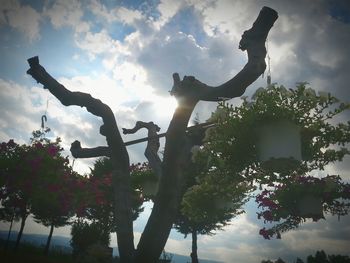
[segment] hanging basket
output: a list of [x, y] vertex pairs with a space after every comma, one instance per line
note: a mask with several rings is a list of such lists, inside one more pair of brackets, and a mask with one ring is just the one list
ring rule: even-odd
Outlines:
[[301, 198], [300, 199], [297, 204], [296, 211], [296, 215], [301, 217], [304, 218], [312, 218], [314, 222], [315, 221], [319, 221], [317, 220], [324, 218], [322, 198], [320, 196], [316, 196], [309, 194], [311, 195], [306, 195]]
[[289, 170], [296, 168], [299, 164], [301, 160], [301, 142], [300, 127], [289, 121], [277, 121], [262, 125], [259, 131], [258, 130], [259, 135], [257, 147], [259, 160], [262, 164], [263, 168], [278, 172]]
[[235, 205], [232, 200], [230, 200], [222, 198], [215, 198], [214, 203], [215, 207], [219, 209], [226, 210], [232, 209], [235, 208]]
[[154, 181], [147, 181], [142, 184], [143, 194], [146, 196], [155, 196], [158, 191], [158, 182]]

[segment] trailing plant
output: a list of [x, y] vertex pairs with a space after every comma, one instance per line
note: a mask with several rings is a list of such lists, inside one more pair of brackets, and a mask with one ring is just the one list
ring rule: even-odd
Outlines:
[[[324, 178], [313, 177], [309, 175], [324, 169], [326, 165], [343, 160], [344, 156], [349, 154], [348, 144], [350, 140], [350, 122], [339, 121], [342, 113], [350, 108], [349, 104], [343, 103], [329, 93], [318, 92], [318, 94], [305, 83], [298, 83], [296, 89], [287, 89], [283, 86], [272, 85], [257, 90], [250, 100], [243, 96], [241, 105], [236, 106], [226, 103], [220, 103], [216, 111], [209, 120], [217, 124], [208, 130], [203, 145], [196, 149], [194, 158], [196, 162], [207, 169], [208, 173], [197, 174], [198, 180], [209, 180], [208, 185], [213, 188], [213, 182], [220, 182], [221, 178], [236, 178], [230, 179], [233, 183], [244, 182], [248, 185], [253, 184], [264, 190], [256, 199], [260, 206], [270, 209], [259, 213], [259, 217], [277, 222], [282, 221], [281, 225], [268, 230], [264, 228], [259, 232], [265, 237], [279, 236], [281, 232], [297, 227], [306, 219], [277, 208], [285, 207], [288, 202], [296, 202], [296, 197], [305, 191], [304, 195], [308, 194], [321, 196], [324, 211], [334, 214], [345, 215], [349, 206], [338, 198], [349, 198], [347, 194], [348, 186], [335, 176], [328, 176]], [[259, 134], [263, 126], [269, 123], [285, 121], [286, 120], [295, 124], [300, 128], [302, 161], [271, 159], [269, 165], [259, 160], [258, 154]], [[270, 168], [276, 164], [280, 165], [278, 171]], [[331, 192], [325, 185], [335, 185]], [[224, 185], [230, 185], [227, 180]], [[309, 187], [303, 187], [307, 183]]]

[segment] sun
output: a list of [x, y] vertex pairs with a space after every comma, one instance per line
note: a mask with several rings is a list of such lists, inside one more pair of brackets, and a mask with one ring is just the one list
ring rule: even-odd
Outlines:
[[161, 117], [165, 117], [169, 118], [172, 117], [173, 114], [178, 105], [178, 104], [175, 98], [172, 97], [168, 98], [161, 97], [157, 97], [153, 102], [153, 107], [157, 116]]

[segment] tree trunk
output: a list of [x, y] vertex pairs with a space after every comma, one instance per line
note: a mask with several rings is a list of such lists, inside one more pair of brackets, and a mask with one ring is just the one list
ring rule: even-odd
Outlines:
[[186, 128], [193, 109], [196, 105], [196, 101], [182, 101], [176, 111], [167, 131], [166, 139], [166, 143], [162, 170], [163, 170], [158, 192], [155, 200], [153, 209], [140, 240], [137, 249], [135, 262], [139, 263], [148, 262], [157, 262], [164, 248], [174, 221], [178, 212], [179, 205], [182, 197], [183, 172], [189, 156], [188, 142], [186, 134]]
[[5, 245], [5, 251], [7, 251], [9, 242], [10, 240], [11, 233], [14, 219], [15, 214], [13, 213], [11, 220], [10, 227], [8, 233], [7, 239]]
[[198, 259], [197, 248], [197, 232], [198, 231], [194, 230], [192, 232], [192, 250], [191, 255], [192, 263], [199, 263]]
[[113, 173], [112, 181], [114, 193], [114, 216], [116, 220], [116, 229], [118, 249], [119, 251], [120, 262], [125, 263], [133, 262], [133, 258], [135, 250], [133, 240], [133, 224], [131, 206], [130, 199], [131, 201], [130, 184], [130, 176], [125, 176], [129, 174], [125, 170], [124, 172], [120, 170], [114, 170]]
[[54, 224], [52, 223], [50, 227], [50, 231], [46, 244], [44, 252], [44, 255], [48, 255], [51, 241], [54, 228]]
[[17, 237], [14, 249], [15, 253], [18, 249], [19, 245], [23, 232], [27, 215], [25, 214], [26, 215], [22, 215], [21, 222], [20, 230], [17, 236]]

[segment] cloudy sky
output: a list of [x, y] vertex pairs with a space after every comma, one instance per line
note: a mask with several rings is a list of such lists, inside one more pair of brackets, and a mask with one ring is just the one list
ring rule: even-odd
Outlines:
[[[105, 145], [105, 139], [98, 133], [101, 120], [79, 107], [64, 107], [51, 95], [26, 74], [28, 58], [38, 55], [41, 63], [55, 78], [70, 90], [87, 92], [109, 105], [114, 112], [119, 126], [129, 128], [138, 120], [156, 122], [165, 133], [177, 101], [169, 95], [172, 85], [172, 73], [177, 72], [182, 76], [193, 75], [206, 84], [217, 85], [227, 80], [239, 71], [246, 62], [246, 54], [238, 49], [238, 43], [244, 30], [249, 29], [263, 6], [273, 7], [279, 14], [279, 18], [269, 34], [268, 45], [273, 81], [291, 88], [296, 82], [307, 81], [316, 90], [328, 91], [349, 102], [350, 64], [350, 5], [349, 1], [304, 0], [286, 1], [179, 0], [175, 1], [167, 0], [130, 1], [114, 0], [59, 1], [47, 0], [0, 0], [0, 141], [6, 141], [13, 137], [18, 143], [28, 143], [31, 132], [40, 128], [42, 115], [46, 113], [48, 119], [47, 124], [52, 130], [50, 137], [60, 136], [66, 150], [75, 139], [81, 141], [84, 148]], [[339, 223], [336, 218], [328, 217], [326, 221], [318, 223], [308, 222], [296, 231], [285, 234], [281, 240], [266, 241], [257, 234], [263, 223], [257, 220], [255, 204], [251, 202], [247, 207], [247, 213], [233, 220], [231, 225], [213, 236], [199, 237], [199, 257], [226, 262], [259, 262], [263, 259], [281, 257], [288, 259], [314, 254], [316, 250], [323, 249], [328, 253], [345, 254], [349, 252], [350, 236], [350, 217], [343, 217]], [[190, 255], [190, 240], [173, 232], [165, 248], [171, 252]], [[196, 108], [193, 116], [198, 115], [201, 120], [206, 120], [216, 103], [200, 103]], [[132, 162], [143, 161], [144, 143], [128, 148]], [[350, 166], [343, 163], [328, 168], [328, 173], [336, 172], [349, 179]], [[74, 168], [81, 173], [88, 172], [93, 160], [75, 160]], [[259, 86], [265, 86], [266, 78], [260, 78], [245, 92], [249, 97]], [[147, 213], [136, 222], [135, 236], [139, 238]], [[24, 232], [30, 233], [44, 231], [37, 225], [29, 223]], [[125, 141], [146, 136], [145, 131], [125, 137]], [[68, 229], [61, 229], [55, 233], [69, 235]], [[7, 224], [1, 224], [1, 229], [7, 229]]]

